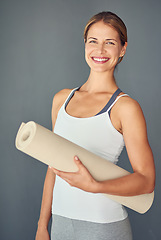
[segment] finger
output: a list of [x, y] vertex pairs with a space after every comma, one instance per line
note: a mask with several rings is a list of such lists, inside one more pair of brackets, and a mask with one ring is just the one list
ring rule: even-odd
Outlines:
[[64, 172], [55, 168], [51, 167], [50, 167], [56, 175], [65, 174], [67, 172]]
[[78, 166], [82, 166], [80, 165], [84, 166], [83, 165], [79, 158], [77, 157], [79, 156], [74, 156], [74, 160], [77, 165]]
[[75, 156], [74, 159], [75, 162], [78, 167], [79, 170], [83, 169], [87, 169], [86, 168], [78, 157], [79, 156]]
[[56, 174], [57, 171], [58, 173], [58, 170], [50, 166], [49, 165], [49, 169], [50, 169]]
[[60, 171], [56, 169], [53, 170], [56, 175], [60, 177], [66, 181], [69, 180], [69, 182], [72, 178], [73, 173], [66, 172]]

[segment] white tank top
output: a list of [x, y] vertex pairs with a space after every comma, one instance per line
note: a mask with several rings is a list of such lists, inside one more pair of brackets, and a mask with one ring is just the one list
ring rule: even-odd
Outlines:
[[[122, 134], [117, 131], [112, 124], [110, 119], [109, 112], [113, 105], [118, 101], [120, 97], [127, 96], [127, 94], [120, 95], [116, 99], [116, 92], [112, 97], [105, 107], [104, 111], [100, 111], [100, 113], [92, 117], [83, 118], [79, 118], [71, 116], [67, 113], [65, 109], [68, 102], [69, 102], [75, 91], [80, 88], [74, 88], [71, 92], [65, 102], [60, 109], [58, 113], [57, 118], [55, 125], [54, 132], [59, 135], [84, 148], [116, 164], [119, 156], [124, 146], [124, 142]], [[120, 204], [108, 198], [102, 194], [98, 193], [98, 194], [86, 192], [77, 188], [71, 186], [59, 177], [57, 175], [53, 192], [52, 214], [54, 214], [66, 217], [73, 219], [95, 222], [100, 223], [108, 223], [122, 220], [127, 217], [127, 213], [124, 207]], [[118, 89], [117, 94], [118, 96]]]

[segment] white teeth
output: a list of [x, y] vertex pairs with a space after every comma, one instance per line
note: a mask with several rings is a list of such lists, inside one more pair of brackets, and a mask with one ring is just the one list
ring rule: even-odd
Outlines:
[[106, 61], [109, 59], [107, 58], [92, 58], [96, 61], [100, 61], [98, 62]]

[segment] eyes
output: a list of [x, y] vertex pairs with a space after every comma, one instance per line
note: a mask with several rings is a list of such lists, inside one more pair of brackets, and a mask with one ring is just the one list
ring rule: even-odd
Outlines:
[[[105, 45], [114, 45], [116, 44], [112, 41], [107, 41], [106, 40]], [[94, 40], [90, 40], [89, 43], [90, 44], [98, 44], [98, 41]]]

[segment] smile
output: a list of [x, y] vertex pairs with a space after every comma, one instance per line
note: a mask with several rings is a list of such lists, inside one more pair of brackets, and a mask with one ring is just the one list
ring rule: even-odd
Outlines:
[[92, 60], [96, 63], [104, 63], [108, 61], [109, 59], [110, 58], [98, 57], [92, 57]]

